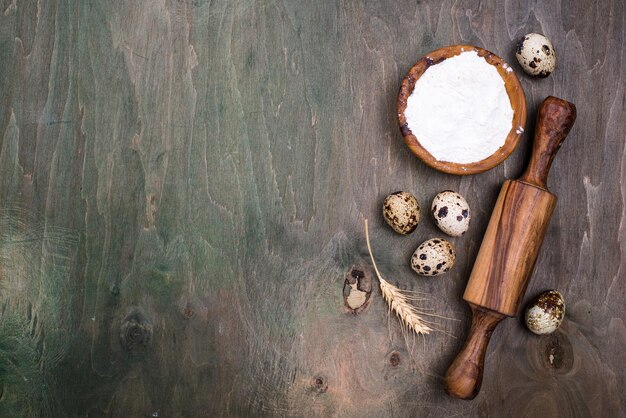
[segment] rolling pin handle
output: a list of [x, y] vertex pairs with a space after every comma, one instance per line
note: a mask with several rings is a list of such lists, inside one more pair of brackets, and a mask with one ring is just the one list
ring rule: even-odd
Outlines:
[[539, 109], [537, 119], [534, 143], [530, 161], [526, 171], [519, 180], [539, 187], [547, 191], [547, 179], [549, 170], [553, 160], [563, 141], [566, 137], [574, 123], [576, 116], [576, 109], [575, 105], [562, 99], [550, 96], [544, 100]]
[[465, 344], [447, 371], [445, 378], [445, 390], [451, 396], [462, 399], [469, 400], [474, 399], [481, 387], [484, 365], [485, 354], [492, 333], [497, 325], [505, 316], [496, 312], [478, 307], [470, 303], [473, 316], [471, 329]]

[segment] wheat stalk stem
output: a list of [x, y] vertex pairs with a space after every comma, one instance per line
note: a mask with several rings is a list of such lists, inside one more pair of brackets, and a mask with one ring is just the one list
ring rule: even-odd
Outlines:
[[407, 328], [419, 335], [429, 334], [434, 329], [429, 326], [430, 323], [423, 318], [422, 315], [433, 315], [427, 314], [421, 311], [416, 307], [408, 302], [410, 300], [419, 300], [410, 294], [417, 292], [404, 291], [386, 281], [382, 276], [376, 264], [371, 247], [368, 228], [368, 222], [366, 218], [365, 223], [366, 241], [371, 261], [379, 281], [381, 292], [390, 309], [399, 319], [404, 329]]

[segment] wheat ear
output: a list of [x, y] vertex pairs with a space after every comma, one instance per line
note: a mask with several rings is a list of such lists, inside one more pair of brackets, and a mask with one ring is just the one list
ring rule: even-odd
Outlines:
[[416, 299], [408, 292], [402, 290], [386, 281], [382, 276], [376, 265], [373, 255], [369, 238], [368, 223], [366, 218], [365, 223], [366, 240], [370, 258], [379, 281], [381, 292], [391, 311], [393, 311], [399, 319], [404, 327], [413, 331], [417, 334], [428, 334], [433, 330], [422, 317], [419, 310], [408, 302], [409, 299]]

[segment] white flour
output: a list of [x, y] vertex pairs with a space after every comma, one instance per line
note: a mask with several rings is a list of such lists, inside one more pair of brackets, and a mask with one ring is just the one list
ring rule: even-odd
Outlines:
[[507, 135], [512, 128], [513, 110], [502, 79], [495, 68], [474, 51], [467, 51], [429, 67], [416, 82], [413, 92], [408, 99], [405, 114], [408, 127], [426, 150], [438, 160], [456, 163], [473, 163], [487, 158], [504, 145]]

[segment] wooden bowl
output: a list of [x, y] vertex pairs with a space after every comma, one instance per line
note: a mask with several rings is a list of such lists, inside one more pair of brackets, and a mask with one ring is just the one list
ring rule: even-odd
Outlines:
[[[467, 45], [455, 45], [438, 49], [421, 58], [409, 71], [402, 82], [397, 101], [397, 112], [400, 129], [406, 143], [413, 153], [428, 165], [437, 170], [451, 174], [464, 175], [476, 174], [491, 169], [505, 160], [515, 148], [523, 132], [526, 119], [526, 102], [524, 92], [520, 83], [510, 66], [498, 56], [488, 51], [478, 47]], [[487, 62], [495, 67], [504, 81], [506, 90], [514, 113], [511, 128], [503, 146], [490, 156], [482, 160], [471, 163], [459, 163], [440, 161], [431, 155], [420, 143], [408, 127], [405, 115], [407, 101], [413, 90], [416, 82], [429, 67], [437, 64], [446, 59], [471, 50], [477, 51], [478, 55], [485, 58]]]

